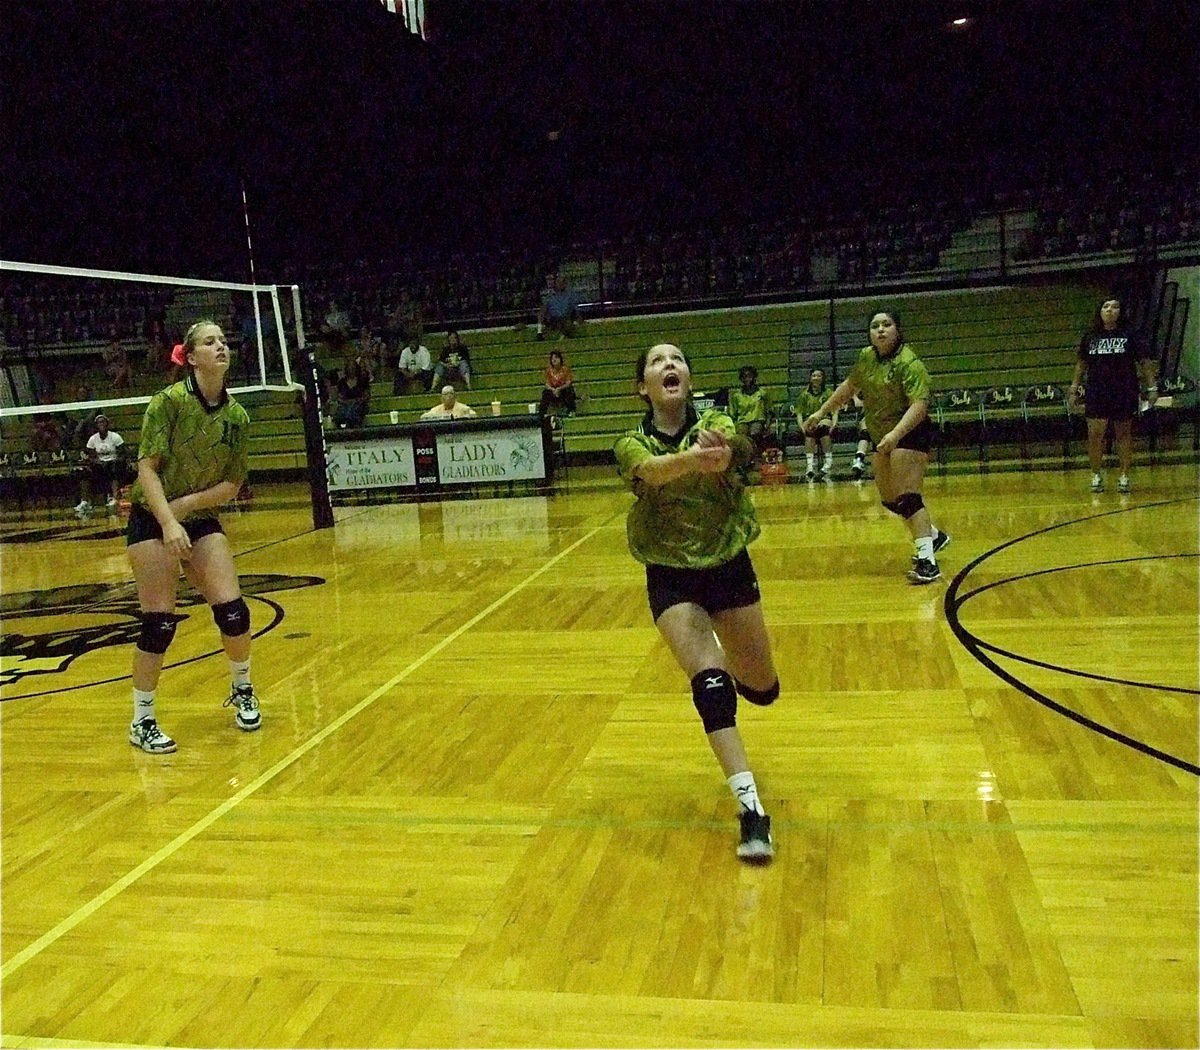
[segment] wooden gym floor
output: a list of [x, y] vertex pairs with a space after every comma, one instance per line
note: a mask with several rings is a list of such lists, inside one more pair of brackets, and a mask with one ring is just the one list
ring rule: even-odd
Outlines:
[[941, 558], [946, 580], [922, 589], [904, 583], [908, 544], [867, 483], [755, 489], [764, 534], [752, 548], [784, 688], [774, 708], [743, 710], [740, 721], [778, 840], [775, 864], [758, 870], [736, 862], [734, 805], [703, 739], [687, 687], [649, 621], [641, 572], [624, 550], [625, 491], [586, 482], [553, 497], [381, 505], [341, 509], [337, 528], [314, 534], [304, 504], [264, 487], [253, 510], [225, 515], [257, 631], [253, 677], [265, 701], [262, 732], [239, 734], [224, 700], [227, 670], [208, 611], [190, 596], [159, 692], [160, 721], [181, 747], [174, 756], [147, 756], [126, 743], [136, 605], [116, 523], [11, 518], [2, 525], [2, 1046], [355, 1047], [442, 1046], [1197, 1046], [1197, 474], [1189, 465], [1139, 469], [1135, 494], [1090, 496], [1085, 471], [930, 478], [926, 499], [953, 541]]

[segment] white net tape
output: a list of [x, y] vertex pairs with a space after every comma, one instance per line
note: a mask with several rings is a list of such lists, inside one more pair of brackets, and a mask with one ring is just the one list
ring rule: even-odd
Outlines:
[[222, 326], [234, 355], [228, 384], [233, 393], [295, 390], [292, 359], [302, 331], [294, 286], [243, 284], [147, 274], [104, 271], [0, 260], [0, 418], [143, 403], [179, 374], [170, 361], [171, 349], [195, 320], [210, 319]]

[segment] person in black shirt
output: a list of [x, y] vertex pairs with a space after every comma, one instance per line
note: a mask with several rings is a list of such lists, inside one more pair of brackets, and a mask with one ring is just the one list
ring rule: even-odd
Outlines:
[[1146, 388], [1146, 400], [1152, 406], [1157, 399], [1156, 368], [1143, 341], [1121, 322], [1121, 300], [1114, 295], [1099, 305], [1090, 327], [1081, 340], [1074, 374], [1068, 395], [1070, 406], [1077, 408], [1082, 396], [1086, 415], [1089, 459], [1092, 471], [1091, 492], [1104, 492], [1103, 443], [1108, 424], [1112, 422], [1120, 467], [1119, 492], [1128, 493], [1132, 487], [1129, 476], [1132, 459], [1132, 420], [1139, 407], [1139, 370]]

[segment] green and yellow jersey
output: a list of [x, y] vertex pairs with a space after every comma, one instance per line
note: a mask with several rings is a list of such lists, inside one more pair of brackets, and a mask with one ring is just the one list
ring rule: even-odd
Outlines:
[[823, 386], [819, 392], [814, 394], [810, 386], [806, 386], [797, 397], [796, 406], [796, 416], [801, 423], [820, 408], [829, 397], [830, 391]]
[[740, 388], [729, 392], [729, 415], [736, 425], [754, 422], [768, 422], [771, 409], [770, 400], [765, 390], [760, 387], [749, 393], [744, 392]]
[[[153, 395], [146, 409], [140, 437], [139, 459], [159, 456], [158, 473], [168, 502], [184, 495], [205, 490], [222, 481], [241, 483], [247, 476], [249, 417], [245, 409], [224, 390], [219, 405], [211, 406], [205, 402], [196, 385], [193, 375]], [[144, 507], [149, 507], [140, 482], [133, 486], [131, 501]], [[217, 508], [207, 508], [190, 515], [188, 521], [217, 516]]]
[[862, 349], [849, 377], [857, 388], [864, 407], [865, 424], [872, 441], [877, 442], [895, 427], [913, 402], [930, 400], [931, 392], [928, 370], [906, 342], [891, 356], [880, 360], [874, 348], [869, 346]]
[[[748, 461], [752, 450], [747, 439], [736, 435], [733, 420], [719, 409], [708, 409], [699, 418], [690, 405], [683, 431], [674, 437], [655, 430], [649, 413], [638, 428], [621, 436], [613, 446], [620, 473], [629, 483], [637, 499], [627, 518], [627, 539], [631, 555], [641, 563], [683, 568], [709, 568], [729, 562], [759, 535], [760, 529], [754, 508], [736, 466]], [[734, 451], [730, 469], [720, 474], [689, 473], [659, 487], [646, 486], [633, 474], [638, 465], [655, 456], [685, 451], [693, 445], [700, 429], [716, 430], [729, 438]]]

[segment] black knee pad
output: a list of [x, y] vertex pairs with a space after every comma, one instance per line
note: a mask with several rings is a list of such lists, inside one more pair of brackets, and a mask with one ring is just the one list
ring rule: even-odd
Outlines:
[[174, 613], [145, 612], [140, 614], [141, 626], [137, 648], [146, 653], [158, 655], [164, 654], [170, 645], [176, 633], [178, 620]]
[[246, 633], [250, 627], [250, 616], [248, 607], [243, 598], [240, 597], [232, 601], [212, 606], [212, 615], [222, 635], [229, 637], [237, 637]]
[[899, 515], [900, 513], [898, 501], [885, 500], [881, 500], [882, 506], [891, 513]]
[[766, 690], [756, 690], [739, 681], [736, 682], [737, 693], [750, 702], [760, 706], [768, 706], [774, 702], [780, 694], [780, 685], [777, 678], [775, 683]]
[[701, 671], [691, 679], [693, 701], [700, 715], [706, 734], [736, 726], [737, 695], [732, 677], [724, 670], [714, 668]]
[[907, 492], [900, 495], [894, 502], [895, 512], [905, 520], [912, 517], [925, 507], [921, 494], [913, 492]]

